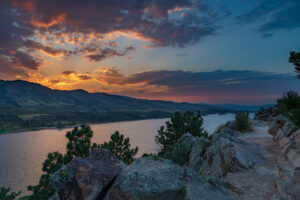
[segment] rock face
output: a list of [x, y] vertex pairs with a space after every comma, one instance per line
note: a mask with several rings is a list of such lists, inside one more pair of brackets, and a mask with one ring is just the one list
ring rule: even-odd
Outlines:
[[220, 199], [224, 200], [229, 199], [233, 199], [234, 195], [223, 185], [215, 186], [218, 184], [213, 184], [203, 180], [193, 171], [189, 169], [186, 169], [176, 164], [169, 160], [160, 159], [156, 160], [150, 157], [143, 157], [145, 158], [140, 158], [123, 170], [121, 174], [114, 183], [112, 187], [104, 199], [107, 200], [161, 200], [181, 200], [212, 199]]
[[276, 180], [276, 187], [279, 194], [276, 196], [280, 196], [281, 199], [299, 199], [300, 195], [300, 138], [300, 129], [291, 134], [290, 137], [283, 137], [280, 141], [281, 152], [278, 161], [278, 177]]
[[278, 170], [277, 177], [275, 182], [275, 186], [277, 191], [272, 197], [272, 199], [281, 200], [295, 200], [299, 199], [300, 195], [300, 133], [300, 129], [297, 129], [293, 123], [286, 117], [281, 115], [277, 115], [276, 117], [272, 116], [269, 117], [270, 121], [269, 131], [268, 132], [272, 135], [274, 140], [278, 143], [280, 150], [280, 155], [278, 155], [278, 159], [277, 166]]
[[59, 170], [51, 177], [51, 181], [52, 185], [56, 192], [52, 199], [63, 200], [63, 199], [74, 200], [82, 199], [83, 200], [93, 200], [98, 198], [105, 194], [106, 191], [112, 183], [121, 172], [125, 165], [125, 164], [118, 160], [113, 154], [108, 151], [104, 149], [93, 149], [90, 157], [86, 158], [81, 158], [79, 157], [75, 158], [66, 165]]
[[253, 168], [255, 164], [263, 162], [263, 158], [256, 151], [254, 146], [245, 141], [238, 138], [232, 137], [228, 135], [223, 133], [218, 133], [220, 134], [215, 134], [212, 140], [212, 144], [210, 146], [207, 150], [203, 158], [204, 160], [198, 171], [200, 175], [207, 178], [216, 177], [225, 177], [228, 172], [237, 172]]
[[201, 164], [202, 159], [202, 155], [203, 155], [206, 149], [210, 144], [209, 140], [202, 137], [195, 137], [188, 133], [186, 134], [185, 134], [179, 138], [177, 143], [172, 149], [170, 152], [166, 152], [163, 156], [164, 157], [171, 160], [180, 165], [183, 165], [188, 166], [192, 168], [196, 167]]
[[255, 115], [254, 119], [260, 121], [264, 121], [269, 122], [273, 121], [273, 118], [281, 114], [282, 113], [283, 113], [282, 109], [277, 105], [273, 106], [267, 109], [262, 109]]
[[290, 120], [286, 117], [282, 116], [278, 116], [278, 117], [272, 119], [274, 120], [270, 122], [269, 131], [268, 131], [273, 137], [276, 141], [278, 141], [282, 139], [284, 137], [290, 137], [291, 133], [296, 130], [296, 128]]

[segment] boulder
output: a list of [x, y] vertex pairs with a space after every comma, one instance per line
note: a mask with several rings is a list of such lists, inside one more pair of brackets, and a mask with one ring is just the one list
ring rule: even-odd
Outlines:
[[124, 163], [117, 159], [115, 155], [104, 149], [92, 149], [90, 157], [86, 158], [77, 157], [72, 160], [66, 165], [65, 165], [60, 169], [51, 177], [51, 181], [52, 185], [56, 192], [56, 194], [51, 198], [57, 200], [62, 199], [75, 200], [79, 199], [86, 200], [93, 200], [99, 198], [99, 196], [104, 195], [105, 193], [116, 178], [121, 172], [125, 165]]
[[210, 142], [209, 140], [202, 137], [195, 137], [188, 133], [186, 134], [185, 134], [179, 138], [177, 143], [176, 144], [171, 150], [164, 153], [163, 157], [171, 160], [178, 164], [183, 165], [187, 165], [191, 167], [192, 167], [196, 164], [195, 163], [199, 162], [207, 147], [209, 146]]
[[284, 143], [281, 149], [281, 152], [278, 161], [278, 177], [276, 180], [276, 187], [280, 195], [286, 199], [298, 199], [300, 196], [300, 189], [299, 191], [300, 185], [300, 128], [298, 130], [290, 134], [290, 138], [286, 137], [280, 140], [280, 143]]
[[226, 186], [221, 184], [217, 185], [204, 180], [201, 178], [192, 170], [184, 168], [177, 164], [169, 160], [161, 159], [156, 160], [151, 157], [144, 157], [138, 159], [123, 170], [121, 174], [116, 180], [107, 194], [104, 199], [107, 200], [161, 200], [198, 200], [199, 198], [204, 199], [214, 199], [219, 200], [233, 199], [234, 195]]
[[279, 105], [274, 105], [276, 106], [273, 106], [267, 109], [262, 109], [257, 112], [254, 118], [255, 120], [262, 121], [270, 122], [274, 119], [273, 118], [279, 115], [284, 112], [283, 111], [282, 108], [281, 109]]
[[214, 134], [211, 144], [204, 155], [203, 159], [204, 159], [198, 171], [202, 177], [211, 178], [216, 178], [225, 177], [228, 172], [237, 172], [253, 168], [254, 165], [258, 164], [263, 162], [263, 158], [257, 151], [255, 147], [251, 144], [241, 139], [234, 137], [232, 137], [226, 134]]
[[273, 136], [274, 140], [278, 141], [284, 137], [290, 137], [290, 135], [294, 130], [295, 132], [296, 127], [294, 125], [288, 118], [283, 116], [278, 116], [280, 117], [274, 118], [274, 119], [270, 124], [268, 132], [270, 134]]

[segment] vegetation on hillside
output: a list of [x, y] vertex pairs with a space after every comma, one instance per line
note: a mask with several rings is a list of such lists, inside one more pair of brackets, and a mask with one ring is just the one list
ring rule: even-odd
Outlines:
[[245, 112], [240, 112], [242, 113], [237, 113], [235, 116], [235, 123], [237, 130], [243, 132], [250, 131], [251, 129], [251, 122], [249, 118], [249, 113]]
[[297, 92], [292, 91], [286, 92], [288, 93], [283, 94], [282, 98], [278, 99], [277, 102], [280, 107], [284, 110], [286, 115], [293, 121], [295, 125], [300, 126], [300, 97]]
[[[294, 51], [290, 52], [290, 55], [289, 62], [294, 64], [295, 65], [296, 73], [300, 73], [300, 52], [297, 52]], [[299, 80], [300, 79], [300, 75], [298, 75]]]
[[27, 129], [33, 129], [41, 127], [53, 127], [62, 128], [67, 126], [80, 124], [85, 123], [99, 123], [110, 122], [134, 120], [149, 119], [161, 118], [170, 117], [171, 113], [163, 111], [136, 112], [135, 111], [129, 112], [125, 111], [115, 112], [102, 112], [98, 113], [84, 112], [59, 112], [46, 114], [48, 113], [44, 111], [38, 111], [34, 114], [24, 114], [23, 111], [20, 111], [21, 114], [17, 113], [9, 114], [1, 114], [2, 113], [8, 113], [0, 110], [0, 132], [7, 132], [20, 130]]
[[111, 139], [109, 142], [105, 142], [105, 143], [99, 146], [102, 148], [107, 149], [111, 152], [116, 155], [116, 157], [123, 161], [127, 164], [129, 164], [134, 161], [134, 156], [136, 155], [138, 151], [138, 147], [136, 147], [132, 149], [129, 147], [131, 146], [129, 138], [124, 138], [124, 136], [117, 131], [112, 135], [111, 134]]

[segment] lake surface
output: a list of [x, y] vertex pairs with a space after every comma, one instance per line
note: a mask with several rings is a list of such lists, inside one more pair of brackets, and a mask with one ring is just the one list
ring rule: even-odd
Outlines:
[[[42, 130], [29, 132], [5, 134], [0, 135], [0, 186], [10, 187], [14, 191], [22, 190], [26, 194], [26, 187], [31, 184], [33, 185], [37, 184], [41, 173], [42, 164], [49, 152], [59, 151], [60, 152], [65, 153], [65, 148], [67, 141], [65, 134], [69, 129], [46, 129]], [[90, 126], [94, 132], [93, 141], [99, 144], [109, 140], [110, 136], [116, 129], [129, 138], [133, 147], [138, 146], [139, 148], [138, 157], [146, 153], [157, 152], [159, 147], [154, 140], [157, 130], [169, 119], [155, 119], [151, 120], [146, 120], [123, 122], [99, 124], [94, 124]], [[213, 133], [219, 125], [223, 124], [228, 121], [234, 119], [234, 114], [227, 114], [223, 115], [215, 114], [203, 116], [204, 120], [204, 127], [209, 133]]]

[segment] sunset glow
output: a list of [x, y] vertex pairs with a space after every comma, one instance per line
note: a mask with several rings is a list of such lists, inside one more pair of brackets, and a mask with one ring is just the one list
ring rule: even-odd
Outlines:
[[92, 92], [103, 92], [131, 96], [141, 98], [193, 102], [251, 104], [271, 103], [284, 92], [288, 90], [299, 90], [300, 86], [293, 71], [293, 67], [287, 62], [289, 51], [300, 49], [297, 39], [300, 33], [299, 27], [300, 14], [295, 14], [300, 8], [300, 4], [298, 0], [284, 1], [239, 1], [233, 0], [226, 4], [219, 1], [186, 0], [182, 1], [139, 1], [134, 4], [124, 1], [102, 1], [90, 0], [86, 1], [34, 0], [19, 1], [5, 0], [0, 3], [1, 17], [0, 30], [0, 79], [11, 80], [20, 79], [38, 83], [51, 88], [67, 90], [82, 89]]

